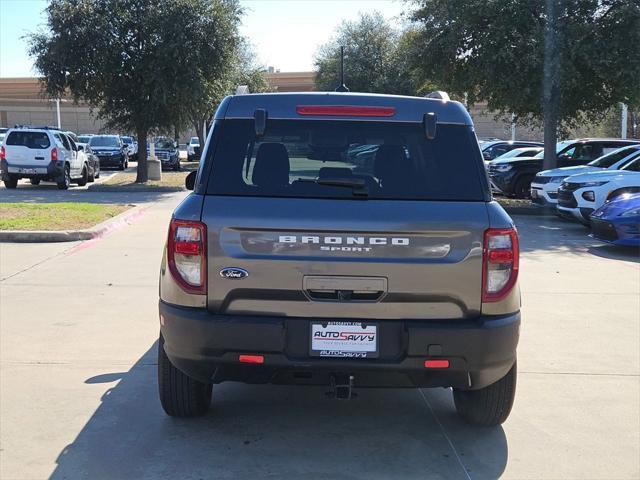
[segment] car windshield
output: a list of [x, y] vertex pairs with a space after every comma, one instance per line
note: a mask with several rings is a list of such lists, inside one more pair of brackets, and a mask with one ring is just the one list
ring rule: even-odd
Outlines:
[[208, 194], [242, 196], [319, 198], [347, 198], [360, 197], [386, 199], [483, 201], [484, 193], [480, 170], [484, 171], [472, 130], [465, 126], [439, 124], [435, 140], [426, 140], [423, 125], [416, 123], [365, 122], [343, 122], [274, 120], [269, 122], [266, 135], [256, 138], [253, 120], [226, 120], [216, 125], [218, 142], [208, 185]]
[[121, 138], [123, 142], [124, 143], [128, 145], [133, 143], [133, 141], [131, 137], [128, 137], [124, 136], [126, 137], [121, 137]]
[[95, 136], [90, 138], [89, 144], [93, 147], [118, 147], [119, 145], [117, 137], [113, 136]]
[[33, 149], [47, 149], [50, 145], [49, 137], [46, 132], [28, 131], [12, 131], [6, 139], [6, 146], [21, 146]]
[[154, 143], [156, 148], [165, 149], [169, 149], [173, 148], [173, 141], [169, 139], [163, 138], [159, 139], [156, 139]]
[[629, 156], [634, 152], [638, 151], [638, 147], [623, 147], [600, 157], [593, 161], [588, 164], [590, 166], [602, 168], [608, 168], [612, 166], [621, 160]]
[[190, 139], [190, 143], [193, 144], [199, 144], [199, 138], [197, 137], [193, 137]]
[[88, 144], [90, 140], [92, 137], [87, 135], [83, 135], [78, 137], [81, 144], [82, 143]]

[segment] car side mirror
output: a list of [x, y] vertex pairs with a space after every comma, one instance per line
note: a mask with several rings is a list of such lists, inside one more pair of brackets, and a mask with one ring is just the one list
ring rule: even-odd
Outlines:
[[488, 161], [492, 160], [491, 159], [491, 157], [490, 153], [485, 151], [485, 152], [482, 153], [484, 159]]
[[185, 186], [187, 190], [189, 190], [193, 191], [195, 187], [195, 183], [197, 175], [197, 171], [191, 171], [187, 176], [185, 180]]

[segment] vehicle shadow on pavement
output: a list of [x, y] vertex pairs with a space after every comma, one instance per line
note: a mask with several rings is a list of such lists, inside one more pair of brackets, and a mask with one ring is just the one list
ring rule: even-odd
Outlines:
[[84, 478], [91, 479], [214, 479], [254, 478], [357, 479], [498, 478], [505, 469], [507, 458], [507, 441], [502, 428], [476, 429], [464, 425], [455, 415], [450, 393], [443, 389], [426, 391], [425, 397], [415, 389], [360, 389], [355, 400], [341, 401], [328, 398], [323, 387], [253, 386], [235, 383], [214, 386], [212, 410], [205, 417], [194, 419], [174, 419], [165, 415], [158, 401], [156, 377], [156, 342], [127, 373], [101, 373], [88, 379], [85, 383], [106, 383], [121, 380], [103, 395], [100, 405], [71, 444], [59, 454], [52, 479]]
[[626, 261], [636, 263], [640, 263], [640, 249], [635, 247], [622, 247], [611, 245], [600, 245], [589, 248], [589, 253], [602, 258]]

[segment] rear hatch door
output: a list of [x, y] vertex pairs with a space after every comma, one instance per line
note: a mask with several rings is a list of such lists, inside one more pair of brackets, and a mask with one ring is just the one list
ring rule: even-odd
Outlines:
[[[357, 201], [306, 199], [262, 199], [208, 196], [204, 201], [203, 218], [208, 227], [208, 307], [212, 312], [229, 314], [372, 319], [460, 319], [478, 316], [481, 306], [482, 260], [483, 231], [489, 226], [485, 203]], [[247, 275], [227, 275], [228, 269], [242, 269]]]
[[15, 130], [10, 132], [5, 140], [5, 153], [7, 162], [10, 167], [46, 167], [50, 160], [49, 148], [51, 146], [49, 137], [46, 132], [38, 131], [31, 131]]

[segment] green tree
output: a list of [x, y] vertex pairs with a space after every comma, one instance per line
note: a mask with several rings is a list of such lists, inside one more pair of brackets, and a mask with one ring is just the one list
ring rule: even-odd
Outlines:
[[399, 94], [414, 94], [415, 90], [411, 76], [406, 74], [405, 56], [403, 52], [408, 45], [400, 41], [401, 37], [400, 31], [394, 27], [378, 12], [367, 14], [361, 14], [357, 21], [345, 21], [337, 28], [335, 36], [327, 43], [321, 46], [315, 58], [316, 75], [315, 82], [317, 90], [332, 91], [339, 85], [340, 57], [340, 47], [345, 46], [344, 72], [345, 83], [351, 91]]
[[229, 63], [238, 42], [239, 7], [235, 0], [51, 0], [47, 10], [47, 31], [30, 35], [30, 53], [35, 59], [36, 68], [43, 76], [43, 86], [47, 95], [58, 96], [68, 91], [76, 101], [85, 101], [94, 108], [110, 127], [136, 132], [140, 152], [136, 182], [147, 181], [146, 155], [147, 137], [153, 131], [172, 131], [174, 125], [184, 124], [187, 107], [201, 100], [201, 79], [226, 78]]
[[[412, 65], [421, 78], [432, 80], [441, 88], [460, 95], [467, 93], [470, 102], [485, 100], [490, 108], [506, 114], [515, 113], [520, 122], [545, 122], [545, 144], [553, 151], [558, 128], [571, 126], [584, 117], [591, 118], [619, 102], [637, 104], [640, 97], [638, 82], [640, 75], [640, 2], [633, 0], [415, 0], [412, 17], [419, 31], [412, 49]], [[556, 161], [555, 155], [544, 155], [547, 168]]]
[[238, 38], [232, 49], [228, 51], [230, 57], [223, 75], [201, 76], [197, 87], [199, 94], [193, 99], [198, 100], [189, 104], [186, 114], [192, 126], [196, 131], [200, 141], [200, 145], [204, 145], [205, 140], [203, 130], [205, 125], [209, 125], [216, 108], [225, 96], [232, 94], [239, 85], [246, 85], [251, 93], [258, 93], [268, 91], [269, 86], [264, 74], [264, 69], [255, 62], [255, 54], [252, 46], [246, 38]]

